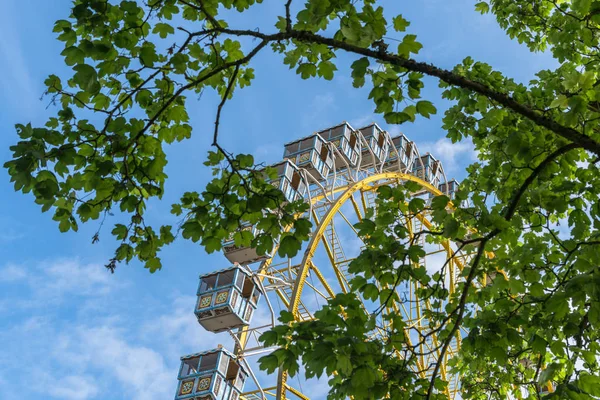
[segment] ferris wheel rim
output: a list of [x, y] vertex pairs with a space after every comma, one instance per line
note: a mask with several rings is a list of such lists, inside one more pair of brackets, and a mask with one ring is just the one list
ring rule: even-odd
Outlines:
[[[296, 275], [293, 292], [288, 310], [294, 315], [295, 320], [299, 321], [298, 309], [302, 293], [308, 273], [311, 267], [312, 259], [320, 241], [321, 241], [326, 229], [342, 206], [357, 192], [370, 187], [369, 191], [374, 191], [376, 188], [369, 185], [375, 182], [388, 181], [396, 182], [405, 181], [411, 181], [420, 185], [429, 193], [435, 195], [445, 194], [436, 187], [428, 182], [412, 174], [399, 172], [380, 172], [366, 177], [337, 190], [336, 193], [343, 192], [328, 207], [327, 211], [316, 227], [308, 244]], [[280, 368], [277, 375], [277, 389], [276, 391], [277, 399], [285, 399], [285, 393], [289, 390], [302, 399], [308, 400], [308, 397], [299, 392], [293, 390], [291, 386], [287, 384], [288, 373]], [[311, 206], [318, 202], [323, 200], [326, 196], [311, 198]], [[265, 261], [266, 266], [271, 263], [273, 258]], [[453, 207], [452, 202], [449, 207]]]
[[[343, 204], [347, 202], [353, 194], [369, 186], [371, 183], [385, 180], [410, 181], [420, 184], [424, 188], [430, 193], [436, 195], [444, 194], [439, 189], [422, 179], [410, 174], [398, 172], [386, 172], [384, 173], [374, 174], [348, 185], [341, 195], [330, 205], [327, 212], [312, 235], [309, 241], [302, 260], [299, 264], [300, 268], [297, 273], [291, 300], [290, 302], [289, 311], [296, 317], [302, 291], [310, 266], [310, 262], [312, 259], [325, 230], [332, 220]], [[313, 200], [314, 203], [319, 200]]]

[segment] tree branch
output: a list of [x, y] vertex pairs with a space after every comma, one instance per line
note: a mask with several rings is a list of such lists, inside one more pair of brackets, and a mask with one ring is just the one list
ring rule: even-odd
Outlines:
[[555, 160], [560, 156], [576, 148], [580, 148], [584, 147], [576, 143], [571, 143], [559, 148], [545, 158], [532, 172], [523, 183], [507, 207], [505, 214], [505, 219], [509, 220], [514, 214], [521, 198], [527, 189], [533, 182], [546, 166]]
[[199, 6], [200, 10], [204, 13], [209, 22], [212, 24], [214, 28], [221, 28], [221, 26], [214, 16], [207, 12], [203, 2], [202, 0], [196, 0], [199, 4]]
[[304, 42], [322, 44], [353, 53], [361, 55], [404, 68], [410, 71], [422, 73], [429, 76], [435, 77], [451, 85], [463, 88], [480, 94], [498, 103], [533, 122], [537, 125], [545, 128], [595, 154], [600, 156], [600, 143], [588, 136], [572, 128], [565, 126], [519, 102], [509, 95], [497, 91], [484, 84], [469, 79], [463, 76], [448, 70], [440, 68], [434, 65], [402, 57], [388, 52], [366, 48], [335, 39], [326, 37], [306, 31], [291, 30], [270, 35], [250, 30], [240, 30], [224, 28], [217, 28], [215, 31], [236, 36], [250, 36], [262, 39], [268, 42], [292, 39]]
[[435, 381], [441, 367], [442, 362], [445, 360], [445, 355], [454, 335], [455, 335], [461, 324], [464, 314], [467, 296], [471, 285], [476, 276], [477, 267], [484, 253], [486, 243], [488, 239], [484, 239], [479, 246], [477, 253], [474, 259], [468, 276], [464, 284], [464, 288], [460, 298], [458, 307], [457, 308], [459, 311], [453, 326], [448, 336], [444, 341], [443, 345], [435, 365], [430, 381], [429, 387], [426, 395], [426, 399], [430, 399], [434, 389]]
[[246, 63], [264, 47], [268, 44], [269, 40], [264, 40], [245, 56], [237, 60], [225, 63], [207, 73], [200, 78], [194, 80], [178, 89], [161, 107], [152, 118], [150, 118], [146, 124], [135, 136], [132, 141], [132, 144], [134, 142], [150, 128], [156, 121], [161, 114], [185, 91], [198, 85], [213, 76], [227, 69], [238, 65], [242, 65]]
[[290, 9], [292, 1], [293, 0], [288, 0], [285, 6], [286, 20], [286, 31], [289, 32], [292, 30], [292, 22]]

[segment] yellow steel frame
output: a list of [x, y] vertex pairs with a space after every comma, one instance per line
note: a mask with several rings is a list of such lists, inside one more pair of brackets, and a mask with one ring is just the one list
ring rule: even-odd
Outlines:
[[[369, 207], [368, 202], [365, 198], [365, 192], [374, 191], [380, 185], [372, 185], [384, 181], [389, 181], [394, 183], [400, 181], [413, 181], [422, 186], [426, 191], [435, 195], [443, 194], [436, 187], [421, 179], [409, 174], [390, 172], [370, 176], [360, 181], [342, 188], [338, 188], [334, 193], [343, 192], [329, 208], [323, 219], [319, 220], [313, 210], [313, 217], [317, 223], [317, 227], [313, 235], [300, 265], [289, 309], [293, 314], [297, 316], [299, 304], [309, 270], [315, 271], [321, 282], [327, 284], [320, 272], [315, 266], [312, 260], [318, 247], [322, 243], [334, 267], [334, 271], [342, 289], [346, 287], [345, 278], [337, 266], [330, 246], [325, 237], [325, 231], [335, 215], [341, 213], [341, 208], [346, 202], [350, 201], [360, 221], [363, 216], [354, 195], [358, 191], [364, 211]], [[280, 374], [277, 393], [279, 399], [284, 399], [286, 390], [290, 387], [286, 384], [287, 374]], [[424, 217], [420, 216], [421, 223], [429, 229], [431, 225]], [[447, 252], [451, 252], [450, 244], [446, 241], [443, 245]], [[395, 312], [400, 312], [397, 304], [392, 304]], [[333, 293], [331, 288], [327, 285], [329, 294]], [[445, 376], [445, 367], [442, 372]], [[317, 198], [313, 202], [321, 200]], [[348, 219], [343, 215], [344, 220]]]
[[[328, 226], [333, 229], [332, 221], [336, 214], [341, 214], [341, 208], [349, 200], [360, 222], [364, 216], [354, 195], [358, 192], [360, 196], [360, 201], [365, 212], [369, 206], [369, 201], [365, 197], [365, 193], [374, 191], [383, 184], [399, 184], [403, 181], [410, 181], [415, 182], [422, 186], [426, 192], [436, 195], [443, 193], [428, 182], [409, 174], [394, 172], [387, 172], [373, 175], [360, 181], [336, 188], [327, 193], [338, 196], [328, 207], [326, 214], [320, 220], [313, 207], [312, 218], [316, 221], [316, 226], [302, 260], [299, 265], [295, 267], [297, 273], [293, 290], [291, 296], [285, 296], [279, 291], [277, 293], [291, 313], [299, 320], [299, 307], [302, 302], [301, 298], [306, 282], [309, 271], [313, 271], [329, 296], [334, 297], [335, 293], [313, 261], [316, 251], [321, 243], [332, 265], [340, 287], [345, 293], [349, 290], [346, 277], [337, 265], [333, 250], [327, 240], [325, 233]], [[288, 384], [287, 380], [288, 376], [285, 371], [280, 370], [278, 374], [278, 383], [276, 388], [265, 389], [271, 397], [275, 394], [277, 399], [285, 399], [288, 391], [303, 400], [308, 400], [308, 397]], [[448, 256], [452, 258], [450, 268], [462, 269], [464, 264], [459, 257], [451, 257], [453, 251], [448, 240], [441, 244]], [[406, 310], [402, 313], [403, 304], [399, 305], [394, 302], [391, 307], [394, 312], [410, 316], [412, 311]], [[422, 215], [418, 215], [418, 221], [427, 229], [431, 228], [431, 223]], [[327, 199], [323, 195], [312, 197], [312, 205], [320, 204]], [[272, 263], [273, 259], [269, 259], [262, 264], [260, 270], [264, 275]], [[241, 332], [239, 338], [243, 348], [248, 340], [247, 332]], [[256, 398], [257, 391], [245, 393], [242, 398], [250, 400]], [[421, 323], [419, 317], [411, 323], [417, 326]], [[453, 273], [450, 273], [451, 284], [455, 283]], [[445, 365], [441, 372], [444, 377], [446, 377]], [[342, 214], [342, 218], [351, 225], [347, 217]], [[425, 370], [425, 365], [419, 365], [420, 370]], [[456, 337], [458, 347], [460, 344], [460, 337]], [[412, 235], [412, 226], [408, 227]], [[425, 364], [424, 359], [418, 364]]]
[[[371, 183], [387, 180], [413, 181], [419, 184], [435, 195], [439, 195], [443, 193], [428, 182], [409, 174], [390, 172], [370, 176], [347, 187], [344, 193], [330, 206], [329, 210], [319, 224], [310, 241], [302, 261], [300, 267], [292, 296], [292, 301], [290, 305], [290, 311], [295, 315], [298, 311], [298, 307], [304, 285], [311, 263], [309, 263], [314, 256], [319, 243], [322, 239], [327, 227], [345, 202], [349, 200], [356, 191], [372, 190]], [[362, 204], [367, 209], [366, 203]]]

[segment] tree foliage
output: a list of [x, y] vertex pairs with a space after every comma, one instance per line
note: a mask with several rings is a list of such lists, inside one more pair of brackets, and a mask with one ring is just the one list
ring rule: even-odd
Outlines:
[[[486, 64], [469, 58], [450, 70], [416, 60], [422, 46], [415, 35], [405, 32], [410, 23], [401, 15], [390, 16], [373, 0], [308, 0], [300, 6], [287, 1], [269, 33], [257, 31], [249, 20], [246, 27], [229, 26], [227, 15], [258, 6], [256, 0], [161, 0], [135, 1], [75, 0], [69, 18], [56, 22], [54, 31], [65, 46], [62, 54], [73, 73], [67, 77], [49, 76], [46, 89], [58, 112], [42, 127], [17, 124], [20, 141], [12, 147], [13, 159], [5, 163], [16, 190], [31, 194], [44, 211], [51, 211], [61, 231], [77, 230], [79, 223], [104, 219], [116, 208], [129, 217], [125, 224], [115, 224], [112, 233], [121, 243], [108, 265], [113, 270], [117, 262], [140, 259], [151, 272], [161, 268], [159, 250], [173, 241], [177, 233], [212, 252], [220, 249], [222, 239], [233, 233], [237, 245], [254, 245], [261, 252], [270, 252], [279, 237], [281, 256], [293, 256], [308, 238], [311, 223], [299, 216], [307, 209], [303, 203], [284, 204], [282, 194], [263, 180], [271, 172], [258, 167], [250, 155], [230, 155], [218, 142], [218, 122], [227, 99], [253, 81], [252, 57], [271, 50], [302, 78], [334, 79], [338, 53], [354, 55], [351, 66], [353, 87], [369, 87], [375, 110], [394, 125], [436, 113], [434, 103], [420, 97], [426, 75], [437, 79], [451, 105], [442, 122], [452, 141], [473, 140], [481, 161], [470, 166], [457, 200], [469, 200], [469, 206], [446, 213], [447, 197], [433, 201], [434, 234], [454, 241], [477, 254], [464, 272], [464, 284], [448, 299], [446, 313], [429, 317], [440, 322], [441, 355], [459, 327], [469, 329], [459, 357], [450, 362], [462, 379], [463, 398], [506, 398], [508, 392], [538, 398], [539, 386], [552, 381], [557, 391], [546, 397], [584, 399], [600, 396], [598, 369], [600, 318], [600, 79], [600, 2], [591, 0], [488, 0], [474, 5], [481, 13], [493, 13], [506, 34], [535, 51], [549, 51], [560, 64], [557, 69], [540, 71], [530, 83], [519, 83]], [[444, 387], [437, 365], [426, 380], [411, 370], [411, 357], [390, 357], [407, 346], [400, 319], [394, 321], [387, 341], [374, 341], [366, 337], [376, 321], [357, 307], [356, 294], [337, 296], [318, 313], [318, 321], [294, 323], [284, 314], [284, 324], [264, 336], [265, 343], [283, 346], [261, 362], [268, 372], [281, 366], [294, 375], [300, 356], [309, 376], [338, 372], [331, 379], [331, 398], [435, 398]], [[215, 123], [214, 147], [205, 164], [215, 169], [215, 177], [203, 192], [186, 192], [171, 211], [181, 218], [178, 228], [148, 226], [143, 217], [149, 199], [162, 197], [166, 177], [164, 145], [191, 137], [187, 97], [211, 89], [221, 96]], [[352, 264], [355, 291], [384, 305], [388, 298], [366, 279], [391, 284], [414, 278], [428, 286], [433, 300], [448, 296], [427, 271], [393, 266], [419, 256], [420, 247], [403, 240], [402, 228], [390, 233], [390, 223], [402, 210], [406, 187], [381, 191], [377, 214], [358, 227], [371, 244]], [[506, 271], [489, 285], [473, 285], [498, 269]], [[246, 222], [257, 224], [261, 234], [235, 231]], [[425, 204], [408, 203], [409, 212], [420, 212]]]

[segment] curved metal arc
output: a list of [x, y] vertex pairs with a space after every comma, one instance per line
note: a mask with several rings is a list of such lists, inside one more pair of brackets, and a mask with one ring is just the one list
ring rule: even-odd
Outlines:
[[301, 263], [296, 282], [292, 295], [292, 300], [290, 304], [290, 311], [296, 316], [300, 299], [304, 285], [310, 266], [310, 262], [314, 255], [319, 243], [321, 237], [325, 232], [325, 230], [337, 212], [342, 206], [355, 192], [368, 187], [370, 183], [386, 180], [400, 180], [416, 182], [433, 194], [438, 195], [443, 194], [440, 190], [429, 183], [412, 175], [398, 172], [389, 172], [370, 176], [348, 187], [344, 193], [333, 203], [327, 213], [320, 222], [318, 229], [314, 233], [310, 241]]
[[[354, 207], [358, 208], [355, 200], [353, 196], [357, 191], [375, 191], [379, 185], [371, 185], [375, 182], [390, 181], [396, 182], [399, 181], [412, 181], [417, 183], [423, 187], [426, 191], [435, 195], [443, 194], [438, 188], [423, 180], [410, 174], [398, 172], [387, 172], [369, 176], [352, 184], [345, 186], [336, 188], [331, 194], [343, 192], [335, 201], [331, 203], [327, 212], [319, 222], [318, 229], [314, 232], [310, 242], [297, 272], [295, 284], [292, 294], [290, 297], [289, 310], [297, 317], [303, 289], [310, 269], [316, 269], [318, 276], [322, 282], [325, 283], [324, 277], [319, 276], [318, 271], [313, 264], [312, 260], [328, 225], [332, 222], [333, 218], [347, 200], [352, 201]], [[291, 388], [287, 383], [287, 375], [284, 371], [280, 370], [278, 375], [277, 399], [285, 399], [285, 392]], [[273, 258], [264, 261], [259, 268], [260, 272], [265, 273], [272, 263]], [[241, 331], [240, 338], [240, 347], [245, 347], [248, 335]], [[315, 203], [321, 200], [324, 196], [317, 196], [311, 199], [311, 203]], [[358, 209], [358, 218], [362, 218]], [[425, 224], [430, 221], [425, 222], [427, 218], [423, 218]], [[292, 227], [288, 227], [284, 230], [287, 230]]]
[[[332, 221], [334, 217], [340, 210], [343, 204], [349, 200], [356, 206], [353, 195], [357, 192], [373, 191], [380, 185], [374, 186], [370, 184], [381, 181], [412, 181], [418, 183], [428, 192], [435, 195], [439, 195], [444, 194], [438, 188], [423, 180], [413, 175], [397, 172], [388, 172], [370, 176], [360, 181], [346, 187], [346, 189], [335, 201], [330, 207], [328, 211], [319, 222], [318, 228], [314, 233], [304, 254], [297, 277], [294, 289], [291, 298], [289, 310], [297, 317], [301, 297], [308, 273], [313, 264], [312, 260], [324, 234], [327, 227]], [[287, 376], [280, 371], [280, 378], [278, 384], [278, 398], [283, 399], [287, 388], [285, 383]], [[429, 229], [432, 224], [422, 215], [415, 216], [424, 225]], [[451, 253], [451, 250], [449, 241], [444, 241], [443, 246], [447, 252]], [[361, 217], [359, 210], [355, 210], [360, 219]], [[455, 206], [451, 203], [448, 205], [452, 208]]]

